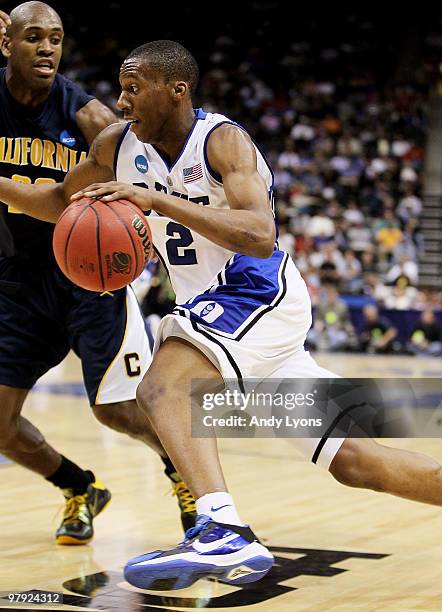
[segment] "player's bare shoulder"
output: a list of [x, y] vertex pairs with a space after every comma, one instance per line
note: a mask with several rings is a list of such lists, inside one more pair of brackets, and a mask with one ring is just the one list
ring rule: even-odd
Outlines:
[[88, 159], [100, 166], [107, 166], [113, 169], [114, 156], [118, 141], [122, 133], [125, 128], [126, 124], [119, 122], [110, 125], [103, 129], [96, 137], [92, 143], [90, 149]]
[[225, 122], [217, 126], [210, 134], [207, 142], [208, 146], [228, 146], [228, 145], [236, 142], [243, 143], [247, 143], [248, 145], [252, 145], [252, 140], [248, 133], [242, 128], [234, 123]]
[[224, 123], [212, 131], [207, 140], [207, 155], [210, 165], [215, 169], [219, 169], [223, 168], [226, 171], [235, 172], [246, 163], [247, 164], [251, 163], [256, 167], [256, 155], [254, 146], [251, 138], [245, 130], [238, 126], [232, 123]]

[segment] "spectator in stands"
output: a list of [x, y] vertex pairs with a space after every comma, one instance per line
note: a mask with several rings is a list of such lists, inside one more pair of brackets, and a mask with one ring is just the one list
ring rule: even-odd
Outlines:
[[415, 287], [411, 286], [409, 278], [406, 275], [402, 274], [395, 280], [394, 286], [385, 286], [385, 293], [383, 301], [385, 308], [399, 310], [408, 310], [413, 308], [416, 302], [418, 295], [418, 291]]
[[415, 184], [418, 179], [418, 175], [413, 167], [413, 163], [409, 160], [405, 160], [400, 171], [400, 180], [402, 183]]
[[338, 292], [335, 286], [329, 284], [325, 286], [319, 297], [319, 302], [315, 312], [315, 317], [314, 324], [307, 337], [307, 341], [310, 346], [315, 349], [327, 351], [344, 351], [356, 347], [356, 336], [350, 318], [347, 305], [339, 296]]
[[376, 254], [374, 245], [370, 245], [365, 251], [361, 253], [361, 259], [360, 257], [361, 265], [361, 274], [370, 273], [375, 273], [378, 271]]
[[390, 210], [385, 210], [382, 219], [375, 223], [374, 226], [375, 238], [378, 244], [379, 252], [381, 258], [384, 257], [389, 261], [395, 248], [402, 238], [402, 232], [399, 225], [399, 221], [395, 218], [394, 213]]
[[365, 220], [363, 213], [357, 204], [356, 200], [350, 200], [347, 205], [346, 209], [343, 214], [344, 219], [350, 224], [363, 224]]
[[418, 267], [416, 262], [411, 259], [406, 255], [401, 255], [399, 262], [394, 264], [385, 275], [384, 279], [387, 284], [395, 284], [400, 277], [407, 277], [409, 280], [409, 284], [416, 286], [418, 282]]
[[[297, 179], [292, 178], [292, 180], [288, 190], [288, 196], [290, 204], [295, 210], [304, 211], [318, 204], [321, 199], [317, 196], [310, 193], [308, 186], [301, 181]], [[309, 221], [310, 217], [308, 217]]]
[[295, 236], [289, 231], [287, 223], [283, 223], [278, 225], [278, 241], [280, 248], [288, 253], [293, 258], [295, 258]]
[[312, 216], [307, 224], [306, 231], [307, 235], [313, 238], [316, 245], [320, 244], [327, 241], [333, 237], [335, 230], [335, 226], [332, 220], [326, 216], [324, 208], [321, 205], [316, 208], [315, 214]]
[[426, 309], [422, 313], [418, 322], [413, 328], [407, 346], [408, 350], [413, 354], [427, 356], [442, 356], [442, 328], [435, 316], [434, 311], [430, 309]]
[[373, 238], [371, 229], [363, 222], [359, 222], [351, 225], [347, 232], [347, 235], [349, 246], [356, 254], [361, 254], [370, 249], [371, 249], [373, 242]]
[[319, 299], [321, 287], [321, 280], [319, 275], [318, 270], [310, 266], [303, 274], [303, 277], [306, 283], [307, 287], [312, 303], [313, 308], [319, 303]]
[[[397, 243], [393, 251], [393, 263], [398, 264], [405, 260], [415, 262], [417, 261], [417, 247], [412, 237], [408, 231], [407, 233], [403, 233], [401, 240]], [[416, 270], [416, 279], [417, 277], [417, 268]]]
[[430, 287], [421, 287], [416, 300], [415, 308], [425, 310], [423, 309], [442, 310], [442, 292], [439, 292], [434, 289]]
[[344, 254], [343, 267], [341, 273], [341, 287], [342, 291], [354, 294], [359, 293], [362, 286], [362, 280], [361, 273], [362, 267], [360, 262], [356, 257], [355, 253], [351, 249], [347, 249]]
[[321, 244], [309, 257], [309, 261], [314, 267], [319, 268], [326, 262], [330, 262], [333, 264], [339, 275], [345, 270], [345, 262], [344, 257], [339, 249], [338, 249], [334, 240], [330, 240]]
[[366, 272], [363, 277], [363, 294], [370, 297], [381, 306], [385, 306], [385, 299], [388, 298], [390, 289], [385, 285], [380, 276], [380, 275], [374, 272]]
[[395, 339], [397, 335], [397, 330], [386, 317], [380, 316], [377, 306], [373, 304], [364, 306], [363, 313], [365, 320], [364, 328], [359, 337], [360, 347], [362, 351], [369, 353], [377, 353], [381, 354], [391, 352], [397, 348], [395, 344]]
[[340, 279], [340, 275], [338, 271], [335, 263], [329, 260], [325, 260], [320, 266], [318, 271], [320, 280], [321, 280], [321, 285], [329, 284], [338, 284]]
[[413, 184], [406, 183], [404, 194], [400, 201], [396, 211], [399, 218], [405, 223], [410, 219], [414, 219], [418, 218], [422, 211], [422, 201], [414, 192], [415, 188]]
[[298, 165], [300, 160], [299, 155], [295, 151], [294, 143], [289, 137], [285, 142], [284, 150], [280, 154], [277, 161], [278, 165], [281, 169], [286, 170], [290, 172], [294, 172]]
[[407, 222], [403, 231], [404, 235], [406, 238], [407, 242], [413, 242], [416, 248], [416, 257], [424, 252], [424, 237], [420, 229], [418, 219], [411, 218]]

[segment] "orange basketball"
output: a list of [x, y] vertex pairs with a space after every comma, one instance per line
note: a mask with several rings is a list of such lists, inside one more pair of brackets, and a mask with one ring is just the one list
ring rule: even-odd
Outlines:
[[110, 291], [124, 287], [138, 277], [153, 254], [150, 229], [145, 216], [139, 208], [127, 200], [121, 200], [106, 202], [92, 198], [82, 198], [69, 205], [59, 218], [53, 234], [53, 248], [56, 260], [63, 273], [76, 285], [95, 292]]

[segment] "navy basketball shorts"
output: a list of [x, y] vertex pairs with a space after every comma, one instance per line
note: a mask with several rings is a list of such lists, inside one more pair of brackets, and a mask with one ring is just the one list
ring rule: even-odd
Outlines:
[[32, 272], [13, 269], [3, 261], [0, 265], [0, 384], [18, 388], [30, 389], [40, 377], [63, 360], [72, 348], [81, 361], [84, 381], [90, 404], [103, 404], [135, 399], [137, 387], [151, 362], [151, 354], [143, 318], [132, 288], [101, 294], [88, 291], [73, 285], [56, 267]]

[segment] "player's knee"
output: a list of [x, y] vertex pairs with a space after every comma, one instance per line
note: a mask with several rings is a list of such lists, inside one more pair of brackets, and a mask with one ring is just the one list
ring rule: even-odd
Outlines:
[[138, 386], [136, 394], [136, 399], [138, 406], [146, 415], [151, 416], [155, 414], [156, 412], [163, 404], [167, 393], [165, 384], [161, 381], [155, 380], [147, 374]]
[[14, 447], [14, 440], [16, 439], [18, 432], [18, 417], [12, 417], [9, 415], [0, 415], [0, 452], [1, 450], [5, 451]]
[[136, 401], [123, 401], [117, 403], [98, 405], [93, 406], [93, 411], [95, 416], [100, 423], [116, 431], [123, 433], [133, 434], [134, 410], [139, 410], [135, 402]]
[[10, 449], [15, 447], [17, 438], [20, 430], [20, 415], [24, 400], [26, 396], [22, 391], [16, 390], [0, 385], [0, 450]]
[[106, 404], [102, 405], [97, 405], [93, 406], [93, 412], [95, 417], [101, 424], [106, 426], [112, 429], [118, 429], [117, 426], [122, 417], [118, 413], [115, 409], [115, 406], [119, 406], [119, 404]]
[[330, 465], [329, 471], [338, 482], [347, 486], [377, 490], [383, 490], [377, 479], [378, 471], [376, 464], [377, 460], [376, 455], [376, 446], [378, 446], [373, 440], [356, 438], [352, 439], [348, 438], [344, 442]]

